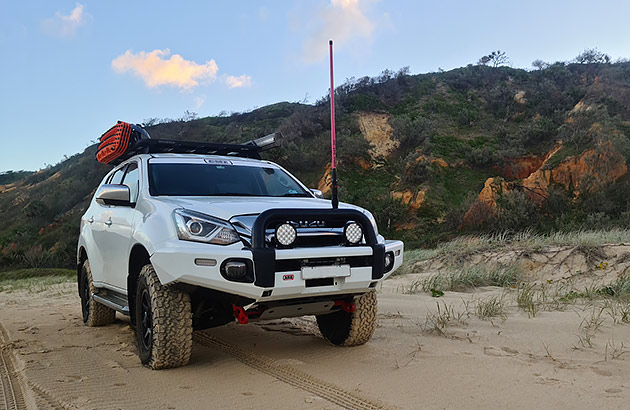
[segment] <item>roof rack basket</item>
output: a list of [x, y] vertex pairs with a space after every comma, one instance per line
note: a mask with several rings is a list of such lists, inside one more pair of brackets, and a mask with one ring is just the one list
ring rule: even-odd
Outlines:
[[136, 154], [149, 153], [175, 153], [202, 154], [243, 157], [247, 158], [260, 159], [260, 153], [263, 148], [253, 144], [229, 144], [183, 141], [159, 139], [145, 139], [139, 141], [127, 150], [124, 157], [128, 158]]
[[119, 121], [116, 125], [111, 128], [100, 138], [100, 144], [97, 153], [97, 160], [103, 163], [117, 165], [129, 158], [138, 154], [165, 153], [176, 153], [232, 156], [256, 159], [261, 159], [260, 153], [275, 146], [276, 138], [279, 134], [275, 133], [241, 144], [233, 144], [185, 141], [161, 139], [151, 139], [147, 132], [140, 126]]

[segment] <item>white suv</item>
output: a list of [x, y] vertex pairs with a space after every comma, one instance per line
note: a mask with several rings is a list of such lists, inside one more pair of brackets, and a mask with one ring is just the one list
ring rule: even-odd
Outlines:
[[367, 343], [375, 329], [376, 305], [375, 286], [401, 265], [403, 257], [403, 242], [386, 241], [378, 233], [374, 218], [367, 210], [343, 203], [336, 209], [315, 190], [311, 191], [280, 166], [236, 152], [229, 155], [150, 153], [133, 155], [113, 169], [103, 180], [82, 219], [77, 254], [78, 287], [82, 303], [83, 321], [89, 326], [105, 325], [114, 321], [116, 311], [129, 316], [136, 329], [139, 354], [142, 363], [154, 369], [182, 366], [188, 363], [192, 346], [192, 331], [223, 325], [235, 320], [243, 324], [249, 321], [315, 314], [322, 336], [335, 345], [349, 346]]

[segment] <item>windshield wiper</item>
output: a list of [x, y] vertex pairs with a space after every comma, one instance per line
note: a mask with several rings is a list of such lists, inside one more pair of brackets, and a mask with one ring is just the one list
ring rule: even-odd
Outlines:
[[208, 195], [210, 196], [262, 196], [260, 195], [248, 193], [239, 193], [229, 192], [227, 193], [218, 193]]
[[297, 193], [287, 193], [282, 195], [282, 197], [308, 197], [310, 196], [304, 193], [299, 193], [295, 192]]

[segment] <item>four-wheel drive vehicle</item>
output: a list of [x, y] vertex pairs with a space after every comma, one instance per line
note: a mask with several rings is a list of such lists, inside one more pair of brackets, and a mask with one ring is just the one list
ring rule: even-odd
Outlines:
[[103, 179], [81, 221], [77, 258], [78, 282], [84, 322], [89, 326], [105, 325], [114, 321], [116, 311], [129, 316], [136, 329], [138, 348], [142, 363], [156, 369], [186, 365], [191, 353], [193, 329], [205, 329], [237, 321], [243, 324], [249, 321], [315, 315], [323, 337], [335, 345], [348, 346], [364, 344], [372, 337], [376, 318], [375, 286], [402, 264], [403, 242], [385, 240], [378, 233], [374, 218], [367, 210], [343, 203], [336, 209], [316, 191], [311, 191], [281, 167], [271, 162], [261, 160], [255, 147], [239, 149], [195, 149], [151, 142], [149, 148], [122, 161]]

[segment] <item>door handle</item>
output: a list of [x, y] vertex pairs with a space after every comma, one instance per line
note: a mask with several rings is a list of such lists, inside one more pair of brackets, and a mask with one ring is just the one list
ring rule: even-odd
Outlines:
[[107, 226], [111, 226], [112, 225], [112, 221], [111, 219], [107, 219], [109, 220], [105, 221], [105, 223]]
[[94, 222], [94, 217], [92, 216], [86, 221], [91, 224]]

